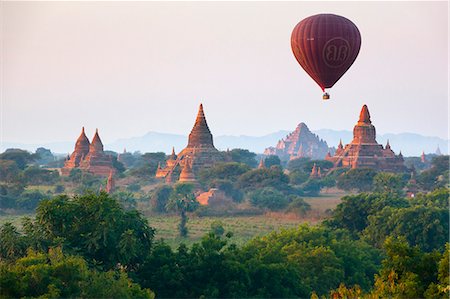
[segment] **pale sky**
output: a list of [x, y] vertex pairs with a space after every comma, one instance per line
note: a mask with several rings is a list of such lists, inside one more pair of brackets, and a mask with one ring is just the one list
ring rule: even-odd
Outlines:
[[[3, 141], [29, 143], [75, 140], [84, 125], [90, 139], [97, 127], [105, 144], [117, 139], [143, 135], [149, 131], [187, 135], [192, 127], [199, 103], [203, 102], [209, 126], [214, 135], [263, 135], [280, 130], [293, 130], [299, 122], [304, 122], [313, 130], [321, 129], [352, 130], [363, 104], [367, 104], [378, 133], [412, 132], [448, 139], [448, 2], [152, 2], [4, 2], [0, 3], [1, 35], [1, 133]], [[304, 18], [317, 13], [333, 13], [347, 17], [355, 23], [361, 32], [362, 44], [359, 55], [351, 68], [330, 91], [331, 101], [322, 101], [322, 91], [296, 62], [290, 47], [290, 35], [296, 24]]]

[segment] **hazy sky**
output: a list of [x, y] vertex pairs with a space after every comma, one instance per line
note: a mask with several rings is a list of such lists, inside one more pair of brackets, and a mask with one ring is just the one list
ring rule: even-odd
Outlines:
[[[4, 141], [29, 143], [74, 140], [84, 125], [90, 139], [97, 126], [105, 144], [120, 138], [144, 135], [147, 131], [188, 134], [193, 124], [199, 103], [203, 102], [208, 123], [214, 135], [263, 135], [283, 129], [293, 130], [299, 122], [304, 122], [312, 129], [352, 130], [362, 105], [367, 103], [378, 133], [416, 132], [420, 134], [448, 138], [448, 2], [114, 2], [3, 2], [1, 6], [1, 133]], [[290, 35], [295, 25], [304, 18], [317, 13], [335, 13], [351, 19], [358, 27], [362, 36], [361, 51], [353, 66], [331, 90], [331, 101], [321, 101], [321, 90], [296, 62], [290, 47]]]

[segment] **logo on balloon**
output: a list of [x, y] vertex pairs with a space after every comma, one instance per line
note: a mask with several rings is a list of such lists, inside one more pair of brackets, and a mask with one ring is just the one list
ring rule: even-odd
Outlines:
[[323, 49], [323, 59], [326, 65], [331, 68], [338, 68], [342, 66], [346, 62], [349, 57], [350, 53], [350, 45], [348, 41], [340, 37], [336, 37], [327, 41]]

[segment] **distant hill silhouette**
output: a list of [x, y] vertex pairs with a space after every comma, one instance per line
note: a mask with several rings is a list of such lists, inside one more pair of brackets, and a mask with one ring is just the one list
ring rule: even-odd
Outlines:
[[[149, 132], [141, 137], [122, 138], [110, 143], [105, 144], [105, 150], [112, 150], [118, 152], [122, 152], [125, 147], [128, 152], [139, 151], [143, 153], [160, 151], [170, 153], [173, 145], [177, 152], [184, 148], [187, 144], [187, 136], [175, 134], [153, 132]], [[448, 153], [448, 140], [437, 137], [424, 136], [419, 134], [411, 133], [388, 134], [377, 135], [377, 141], [385, 146], [387, 139], [389, 139], [393, 152], [398, 153], [401, 149], [403, 156], [420, 156], [423, 150], [426, 153], [435, 153], [438, 144], [443, 154]], [[258, 153], [262, 153], [264, 149], [275, 144], [281, 139], [285, 137], [290, 131], [286, 130], [281, 130], [273, 133], [261, 136], [248, 136], [244, 135], [236, 136], [214, 136], [214, 145], [220, 150], [225, 150], [228, 148], [243, 148]], [[2, 152], [8, 148], [19, 148], [28, 150], [33, 152], [39, 147], [49, 148], [52, 152], [57, 153], [66, 154], [72, 152], [75, 144], [75, 139], [70, 142], [58, 142], [38, 144], [31, 144], [2, 142], [0, 150]], [[327, 142], [328, 146], [332, 147], [336, 147], [341, 139], [344, 144], [349, 143], [353, 136], [351, 131], [344, 130], [340, 131], [328, 129], [313, 130], [311, 131]]]

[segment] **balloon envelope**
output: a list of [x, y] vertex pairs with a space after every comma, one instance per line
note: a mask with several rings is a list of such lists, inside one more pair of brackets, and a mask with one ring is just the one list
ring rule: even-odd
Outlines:
[[299, 22], [294, 29], [291, 36], [291, 46], [294, 55], [301, 66], [322, 89], [331, 88], [344, 74], [348, 70], [355, 60], [359, 52], [361, 45], [361, 38], [359, 30], [354, 23], [344, 17], [332, 14], [318, 14], [307, 18]]

